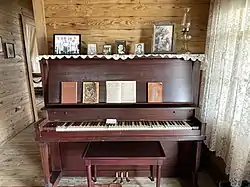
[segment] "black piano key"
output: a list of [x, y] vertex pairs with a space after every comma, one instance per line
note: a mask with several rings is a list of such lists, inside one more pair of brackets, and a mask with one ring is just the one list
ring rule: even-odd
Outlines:
[[162, 124], [164, 127], [167, 127], [168, 125], [167, 121], [163, 121]]
[[182, 125], [184, 125], [186, 124], [182, 121], [180, 121], [178, 122]]
[[81, 122], [75, 122], [70, 126], [80, 126]]
[[175, 124], [171, 121], [169, 121], [170, 125], [174, 125]]
[[82, 126], [87, 126], [87, 122], [83, 122]]
[[67, 127], [71, 125], [73, 123], [71, 122], [67, 122], [67, 124], [65, 124], [65, 127]]

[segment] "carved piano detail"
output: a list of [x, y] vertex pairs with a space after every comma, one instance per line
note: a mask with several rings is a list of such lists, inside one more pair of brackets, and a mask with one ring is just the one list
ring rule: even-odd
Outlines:
[[[174, 58], [155, 56], [157, 57], [136, 58], [123, 60], [118, 58], [118, 60], [102, 58], [83, 58], [40, 59], [41, 66], [45, 105], [45, 109], [48, 117], [36, 123], [35, 127], [36, 133], [36, 140], [40, 143], [40, 148], [45, 182], [46, 186], [56, 186], [61, 176], [86, 176], [84, 163], [81, 157], [87, 143], [91, 141], [160, 141], [167, 157], [162, 168], [162, 176], [169, 177], [186, 177], [193, 178], [196, 183], [201, 149], [201, 144], [205, 137], [205, 124], [195, 117], [195, 113], [199, 105], [200, 73], [200, 61], [196, 60], [186, 60]], [[136, 81], [136, 103], [106, 103], [106, 81]], [[61, 104], [61, 97], [60, 86], [61, 82], [77, 82], [77, 103], [69, 104]], [[82, 88], [84, 81], [88, 81], [99, 82], [99, 103], [83, 103], [82, 100], [83, 95]], [[147, 90], [147, 82], [162, 82], [162, 102], [154, 103], [148, 103]], [[129, 172], [130, 177], [135, 175], [140, 176], [149, 176], [149, 169], [141, 166], [128, 166], [125, 170]], [[122, 171], [117, 167], [104, 167], [98, 167], [98, 172], [99, 176], [115, 176], [116, 171]], [[117, 119], [117, 123], [113, 125], [104, 123], [107, 118]]]

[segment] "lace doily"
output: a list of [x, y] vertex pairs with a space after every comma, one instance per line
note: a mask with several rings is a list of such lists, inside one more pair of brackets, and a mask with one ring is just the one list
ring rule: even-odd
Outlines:
[[38, 60], [47, 59], [60, 59], [65, 58], [69, 59], [72, 58], [76, 59], [79, 58], [83, 59], [90, 58], [102, 58], [118, 60], [120, 59], [122, 60], [138, 58], [148, 58], [152, 57], [165, 58], [175, 58], [187, 60], [197, 61], [203, 62], [205, 57], [205, 55], [203, 54], [153, 54], [135, 55], [136, 54], [122, 55], [115, 54], [113, 55], [42, 55], [38, 56]]

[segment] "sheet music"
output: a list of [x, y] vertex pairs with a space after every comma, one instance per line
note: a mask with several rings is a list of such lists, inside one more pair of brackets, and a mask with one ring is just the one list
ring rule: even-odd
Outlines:
[[121, 103], [121, 85], [120, 81], [106, 81], [106, 103]]
[[136, 81], [106, 81], [106, 102], [109, 103], [136, 103]]
[[136, 81], [121, 81], [121, 102], [124, 103], [136, 103]]

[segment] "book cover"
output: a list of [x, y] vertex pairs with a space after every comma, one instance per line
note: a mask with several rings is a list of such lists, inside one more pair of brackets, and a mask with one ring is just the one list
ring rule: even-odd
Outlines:
[[77, 103], [77, 82], [61, 82], [61, 103]]
[[148, 82], [148, 103], [155, 103], [162, 102], [163, 87], [162, 82]]
[[106, 81], [106, 102], [109, 103], [136, 103], [136, 81]]
[[83, 82], [83, 97], [82, 102], [85, 103], [99, 103], [99, 82]]

